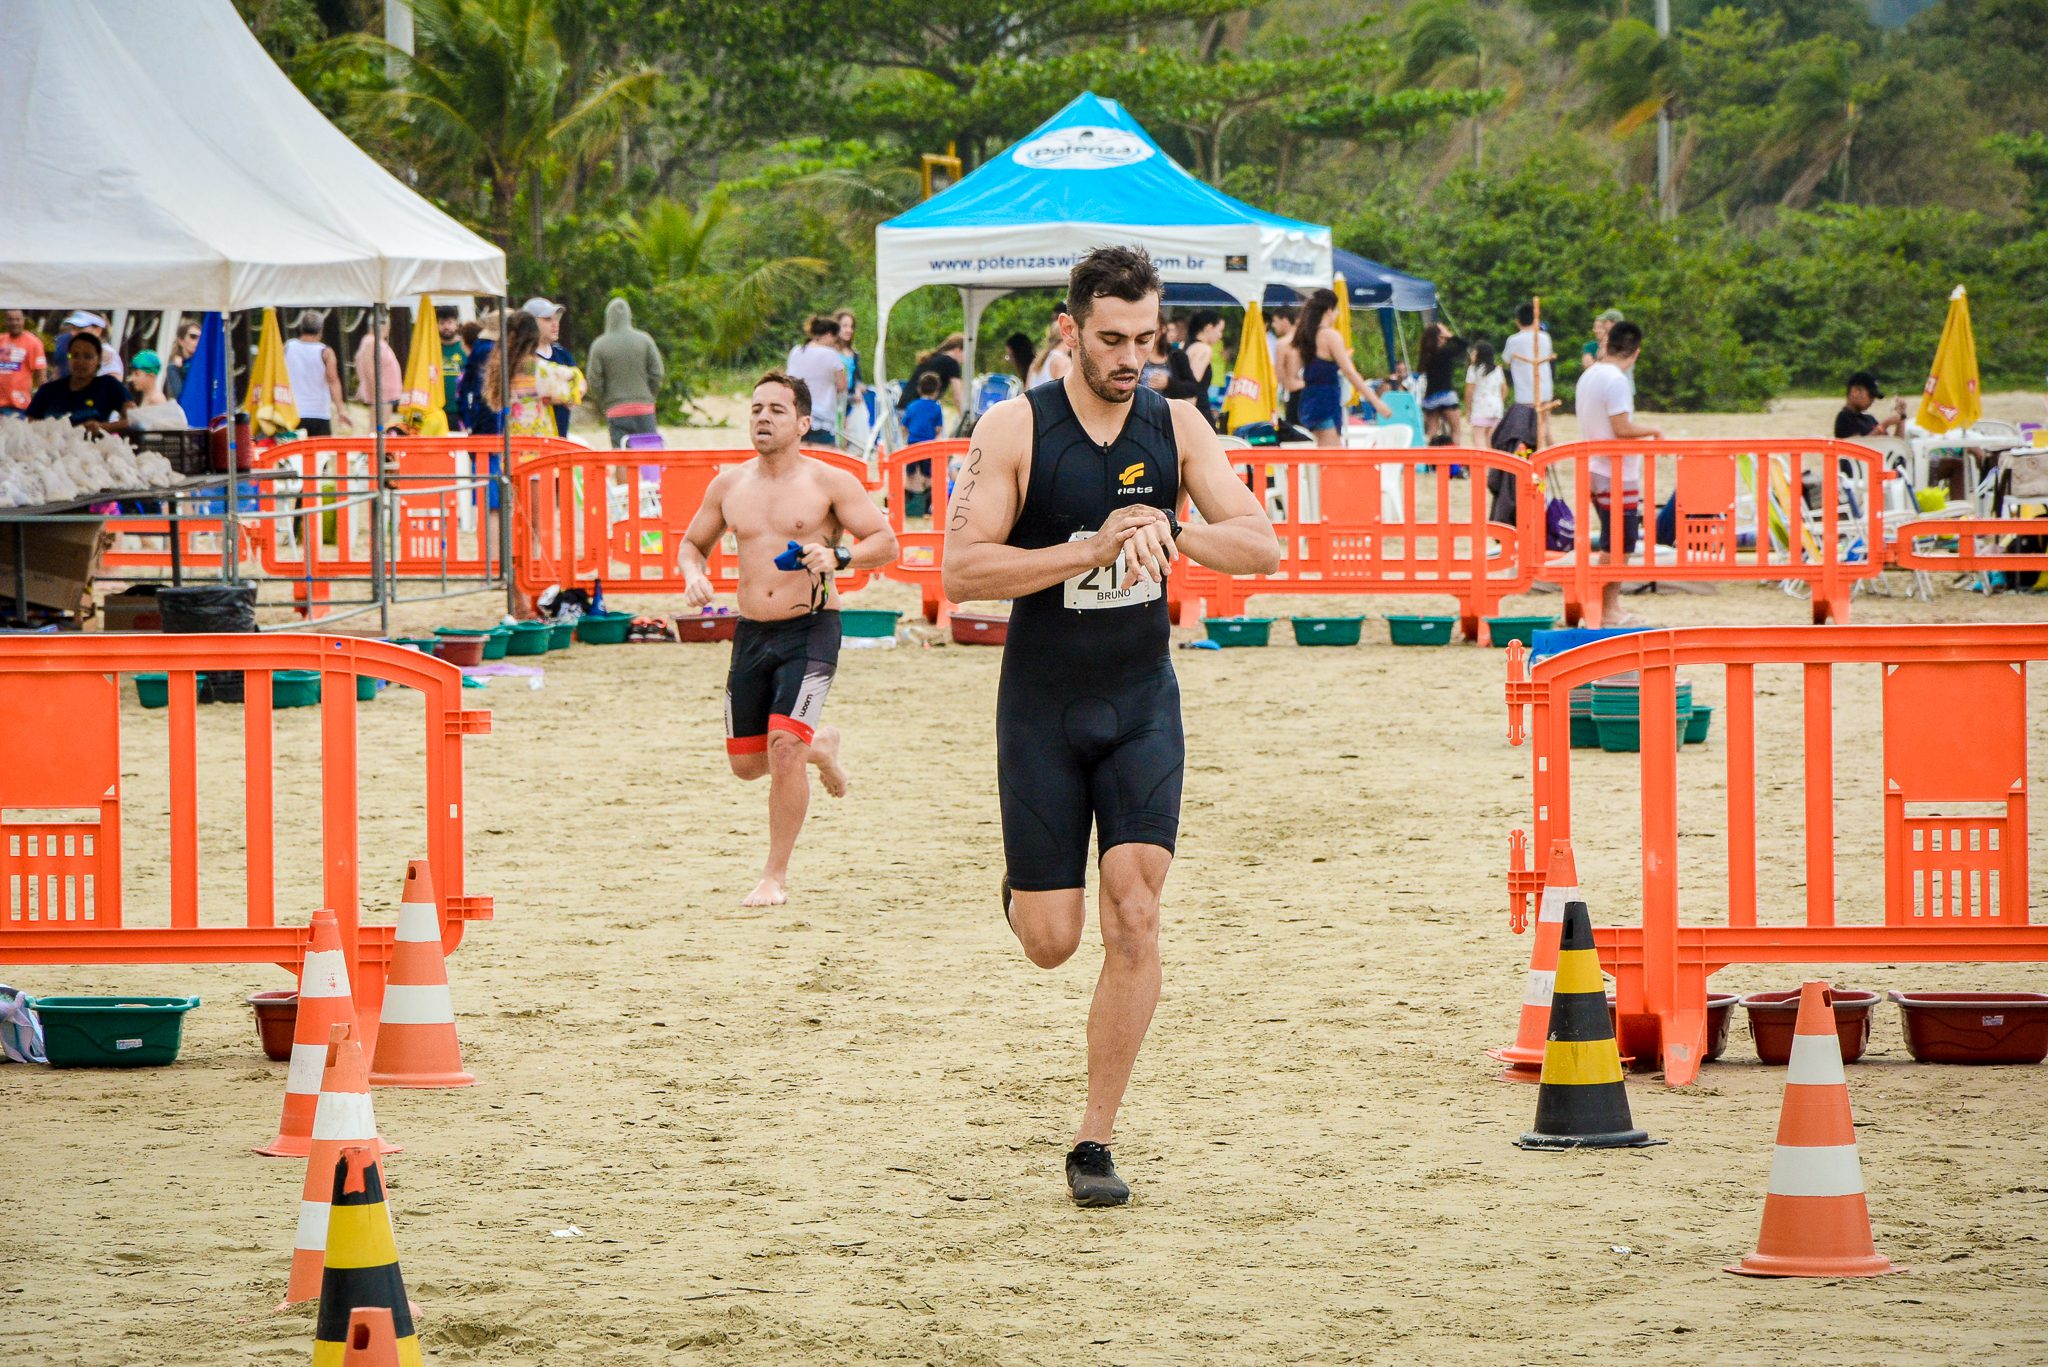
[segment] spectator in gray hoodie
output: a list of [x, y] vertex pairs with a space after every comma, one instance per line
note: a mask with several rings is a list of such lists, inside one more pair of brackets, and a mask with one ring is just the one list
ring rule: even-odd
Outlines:
[[649, 334], [634, 327], [629, 302], [616, 296], [607, 304], [605, 331], [590, 347], [587, 372], [590, 399], [607, 418], [612, 449], [619, 449], [627, 435], [656, 432], [656, 404], [665, 377], [664, 363], [657, 345]]

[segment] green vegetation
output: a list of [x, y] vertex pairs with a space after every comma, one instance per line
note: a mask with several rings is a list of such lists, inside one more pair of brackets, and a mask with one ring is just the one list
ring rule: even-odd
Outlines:
[[[1517, 301], [1538, 293], [1565, 355], [1599, 309], [1618, 305], [1647, 328], [1640, 387], [1648, 406], [1753, 407], [1786, 388], [1831, 390], [1859, 367], [1910, 393], [1930, 359], [1952, 285], [1969, 286], [1986, 385], [2036, 385], [2048, 356], [2038, 304], [2048, 295], [2048, 14], [2037, 0], [1672, 0], [1672, 35], [1653, 29], [1650, 0], [1274, 0], [806, 0], [417, 0], [417, 57], [400, 59], [380, 44], [381, 0], [239, 0], [254, 30], [313, 100], [425, 193], [508, 248], [516, 292], [564, 299], [586, 337], [616, 291], [671, 353], [674, 393], [783, 356], [808, 312], [846, 305], [873, 327], [873, 226], [916, 200], [918, 156], [954, 147], [970, 169], [1087, 87], [1124, 102], [1176, 158], [1226, 190], [1273, 210], [1332, 224], [1338, 244], [1436, 280], [1452, 322], [1469, 335], [1502, 335]], [[891, 373], [960, 322], [954, 299], [927, 290], [900, 305], [891, 327]], [[1008, 331], [1042, 332], [1048, 299], [1005, 300], [985, 320], [981, 365], [994, 366]], [[1654, 148], [1658, 114], [1672, 119], [1674, 219], [1658, 221]]]

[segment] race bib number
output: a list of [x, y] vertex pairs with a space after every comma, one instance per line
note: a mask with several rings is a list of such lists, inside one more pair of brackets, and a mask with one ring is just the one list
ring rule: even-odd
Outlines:
[[[1140, 581], [1127, 589], [1122, 587], [1127, 571], [1126, 555], [1120, 551], [1114, 562], [1107, 567], [1093, 567], [1064, 583], [1064, 606], [1069, 609], [1092, 610], [1130, 606], [1156, 601], [1162, 596], [1163, 586], [1157, 581]], [[1069, 541], [1085, 541], [1094, 535], [1093, 530], [1073, 533]]]

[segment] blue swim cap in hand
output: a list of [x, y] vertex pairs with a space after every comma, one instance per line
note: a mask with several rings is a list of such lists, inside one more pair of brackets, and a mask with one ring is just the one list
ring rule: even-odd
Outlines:
[[776, 556], [773, 562], [778, 569], [794, 572], [802, 568], [802, 547], [796, 540], [790, 540], [785, 551]]

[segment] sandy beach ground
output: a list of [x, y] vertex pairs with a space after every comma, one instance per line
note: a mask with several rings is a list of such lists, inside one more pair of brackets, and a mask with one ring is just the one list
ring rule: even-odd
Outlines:
[[[2024, 1362], [2048, 1360], [2048, 1097], [2042, 1068], [1948, 1069], [1910, 1063], [1889, 1002], [1850, 1082], [1878, 1247], [1912, 1271], [1866, 1282], [1757, 1282], [1719, 1271], [1754, 1246], [1785, 1072], [1758, 1065], [1744, 1027], [1695, 1088], [1630, 1079], [1635, 1118], [1667, 1146], [1604, 1154], [1524, 1154], [1508, 1142], [1532, 1121], [1534, 1089], [1500, 1082], [1482, 1051], [1512, 1038], [1530, 942], [1509, 932], [1503, 876], [1509, 830], [1529, 824], [1528, 752], [1506, 744], [1501, 652], [1391, 648], [1381, 616], [1442, 599], [1259, 599], [1259, 609], [1371, 612], [1360, 649], [1178, 652], [1190, 753], [1183, 835], [1165, 909], [1166, 992], [1119, 1124], [1118, 1161], [1138, 1199], [1122, 1211], [1073, 1210], [1059, 1168], [1083, 1095], [1083, 1026], [1100, 947], [1049, 974], [1026, 965], [1001, 920], [992, 720], [999, 652], [959, 647], [847, 651], [827, 714], [846, 731], [852, 795], [814, 801], [786, 908], [741, 910], [762, 853], [766, 789], [730, 778], [720, 745], [723, 645], [586, 647], [546, 659], [542, 690], [501, 679], [479, 694], [497, 729], [467, 746], [470, 887], [497, 900], [449, 965], [473, 1089], [376, 1093], [400, 1252], [430, 1361], [498, 1364], [1073, 1363]], [[243, 996], [290, 983], [276, 968], [7, 966], [5, 980], [39, 993], [198, 992], [177, 1066], [127, 1073], [0, 1067], [0, 1354], [19, 1364], [303, 1363], [312, 1310], [279, 1312], [304, 1165], [249, 1153], [275, 1130], [285, 1066], [264, 1062]], [[373, 920], [392, 917], [406, 859], [421, 854], [417, 697], [396, 692], [362, 709], [363, 889]], [[1837, 851], [1844, 921], [1881, 917], [1876, 670], [1837, 683]], [[1634, 757], [1589, 755], [1576, 765], [1580, 872], [1597, 921], [1633, 918], [1639, 866]], [[1760, 676], [1765, 919], [1796, 921], [1803, 895], [1795, 676]], [[209, 707], [200, 719], [205, 918], [239, 915], [240, 715]], [[278, 713], [281, 914], [302, 919], [318, 898], [316, 714]], [[129, 902], [139, 922], [162, 915], [163, 718], [124, 701]], [[1682, 886], [1711, 919], [1723, 756], [1715, 739], [1684, 754]], [[1666, 624], [1804, 622], [1808, 606], [1773, 587], [1631, 599]], [[1856, 621], [2040, 620], [2043, 599], [1944, 592], [1933, 601], [1859, 596]], [[1837, 980], [1871, 988], [2035, 988], [2040, 966], [1849, 966]], [[1811, 429], [1817, 400], [1787, 414], [1672, 419], [1673, 436]], [[401, 629], [489, 619], [479, 601], [404, 610]], [[1729, 991], [1796, 985], [1796, 969], [1735, 966], [1714, 980]], [[2047, 683], [2034, 671], [2030, 777], [2048, 773]], [[2036, 818], [2031, 883], [2040, 904], [2048, 851]], [[859, 601], [905, 609], [912, 594], [884, 584]], [[1700, 699], [1720, 703], [1718, 672], [1695, 680]]]

